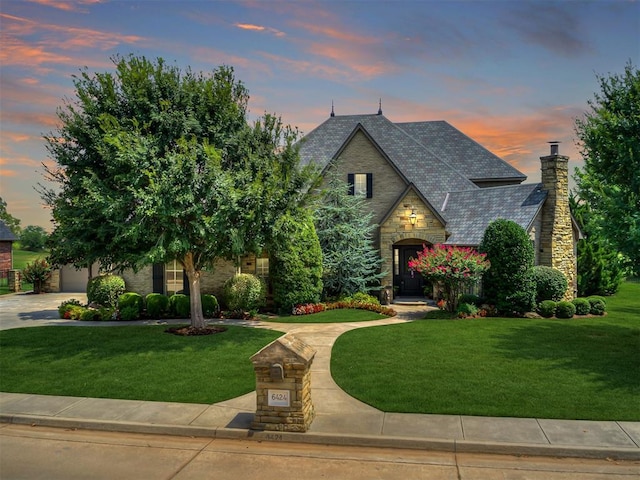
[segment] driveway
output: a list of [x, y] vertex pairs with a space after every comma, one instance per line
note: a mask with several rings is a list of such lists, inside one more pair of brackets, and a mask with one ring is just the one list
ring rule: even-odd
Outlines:
[[[86, 293], [54, 293], [36, 294], [25, 292], [21, 293], [2, 295], [0, 297], [0, 329], [6, 329], [37, 326], [67, 324], [71, 324], [70, 320], [60, 319], [58, 313], [57, 308], [63, 301], [75, 298], [82, 303], [87, 303]], [[79, 324], [76, 320], [72, 324]]]

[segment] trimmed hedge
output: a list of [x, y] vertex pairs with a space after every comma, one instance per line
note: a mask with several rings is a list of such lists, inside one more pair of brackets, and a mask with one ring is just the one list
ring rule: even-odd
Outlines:
[[572, 300], [572, 302], [576, 308], [576, 312], [575, 310], [576, 315], [586, 315], [590, 313], [591, 307], [590, 302], [585, 298], [576, 298]]
[[208, 294], [202, 294], [201, 297], [202, 308], [204, 317], [210, 318], [215, 317], [219, 310], [219, 305], [216, 297], [212, 295]]
[[590, 313], [593, 315], [604, 315], [606, 309], [606, 305], [603, 299], [599, 297], [587, 297], [590, 304]]
[[177, 318], [190, 318], [190, 297], [186, 295], [182, 294], [173, 294], [169, 299], [169, 309], [171, 314], [177, 316]]
[[152, 318], [158, 318], [162, 317], [168, 313], [169, 309], [169, 298], [165, 295], [157, 293], [151, 293], [146, 296], [146, 303], [147, 315]]
[[538, 304], [545, 300], [552, 300], [558, 302], [562, 299], [568, 287], [568, 283], [564, 274], [560, 271], [554, 268], [546, 266], [534, 266], [531, 271], [532, 277], [536, 287], [536, 303]]
[[543, 300], [538, 306], [538, 312], [542, 317], [549, 318], [555, 316], [557, 307], [557, 303], [552, 300]]
[[122, 311], [123, 309], [128, 308], [136, 308], [139, 316], [143, 313], [144, 307], [144, 301], [143, 297], [139, 294], [134, 292], [127, 292], [118, 297], [118, 310]]
[[567, 319], [571, 318], [575, 315], [576, 309], [575, 305], [571, 302], [567, 301], [561, 301], [557, 303], [556, 312], [556, 318], [560, 318]]

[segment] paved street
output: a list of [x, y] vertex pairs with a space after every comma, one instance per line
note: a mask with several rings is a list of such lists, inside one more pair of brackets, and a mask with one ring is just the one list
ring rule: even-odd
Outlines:
[[605, 480], [628, 480], [640, 478], [640, 462], [473, 454], [380, 448], [294, 444], [201, 438], [71, 430], [5, 424], [0, 426], [0, 476], [3, 480], [38, 479], [56, 480], [99, 479], [169, 479], [182, 480], [199, 479], [233, 480], [248, 479], [273, 480], [303, 479], [307, 480], [326, 479], [370, 480], [375, 479], [470, 480]]

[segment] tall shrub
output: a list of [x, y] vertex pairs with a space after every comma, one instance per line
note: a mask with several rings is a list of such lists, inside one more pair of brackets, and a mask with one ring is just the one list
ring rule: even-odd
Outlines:
[[290, 312], [294, 305], [308, 303], [317, 303], [320, 299], [323, 290], [322, 275], [322, 253], [312, 217], [302, 209], [296, 213], [283, 215], [274, 226], [272, 242], [269, 249], [271, 254], [270, 277], [272, 283], [274, 304], [282, 311]]
[[254, 275], [248, 274], [236, 274], [225, 282], [224, 287], [224, 297], [227, 307], [231, 310], [256, 310], [265, 305], [266, 290], [264, 284], [259, 278]]
[[418, 258], [409, 260], [409, 267], [414, 269], [422, 275], [427, 281], [442, 284], [447, 302], [447, 311], [456, 312], [459, 297], [465, 286], [475, 284], [489, 268], [490, 264], [486, 259], [486, 255], [479, 253], [473, 249], [464, 247], [447, 246], [438, 244], [430, 248], [426, 246], [418, 254]]
[[535, 298], [535, 284], [532, 277], [531, 271], [534, 261], [534, 250], [526, 231], [515, 222], [503, 219], [499, 219], [490, 223], [486, 230], [482, 241], [479, 247], [479, 251], [486, 254], [491, 266], [483, 277], [484, 296], [496, 305], [498, 311], [505, 314], [522, 313], [533, 310]]
[[46, 260], [42, 259], [37, 259], [26, 265], [22, 272], [24, 279], [28, 282], [33, 284], [34, 293], [38, 294], [42, 291], [47, 280], [50, 278], [52, 269]]
[[560, 271], [554, 268], [546, 266], [534, 266], [532, 270], [532, 274], [536, 290], [536, 305], [545, 300], [552, 300], [558, 302], [562, 299], [568, 287], [568, 283], [565, 275]]
[[87, 285], [87, 296], [89, 303], [96, 303], [103, 306], [116, 307], [118, 299], [125, 291], [125, 283], [123, 278], [119, 276], [110, 274], [106, 274], [91, 278]]

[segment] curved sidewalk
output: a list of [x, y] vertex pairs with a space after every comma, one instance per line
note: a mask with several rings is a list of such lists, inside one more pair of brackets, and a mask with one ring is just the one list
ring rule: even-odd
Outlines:
[[[330, 375], [330, 358], [332, 345], [341, 334], [352, 329], [411, 321], [421, 316], [426, 307], [395, 305], [399, 316], [378, 321], [335, 324], [291, 324], [251, 322], [253, 327], [274, 329], [294, 334], [313, 347], [317, 352], [311, 369], [312, 395], [316, 415], [308, 433], [254, 432], [249, 428], [256, 407], [255, 392], [213, 405], [70, 397], [6, 393], [0, 393], [0, 422], [71, 428], [80, 428], [115, 431], [249, 439], [289, 442], [410, 448], [459, 452], [491, 453], [640, 460], [640, 422], [586, 421], [386, 413], [354, 399], [339, 388]], [[20, 313], [20, 325], [63, 323], [43, 315], [44, 310], [37, 314]], [[0, 311], [0, 328], [7, 328], [10, 314], [6, 308]], [[0, 307], [7, 302], [0, 298]], [[43, 304], [38, 303], [37, 309], [43, 309]]]

